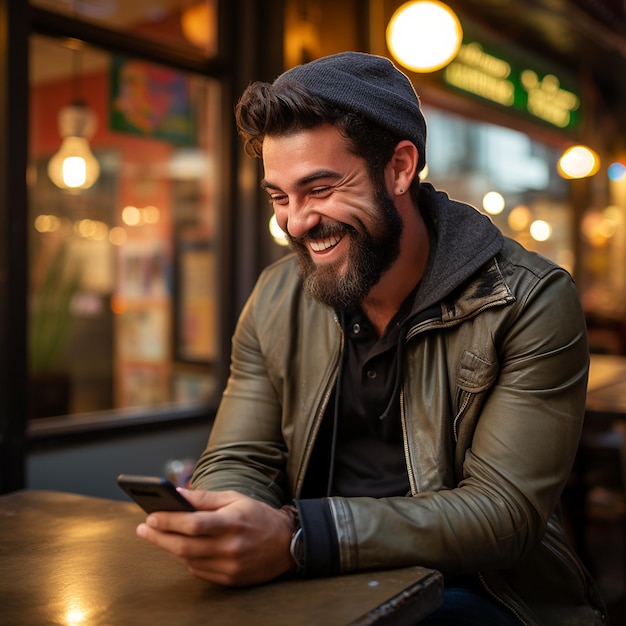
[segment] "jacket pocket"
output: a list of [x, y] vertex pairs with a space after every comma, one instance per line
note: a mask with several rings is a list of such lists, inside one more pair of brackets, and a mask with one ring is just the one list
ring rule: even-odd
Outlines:
[[[467, 415], [477, 399], [484, 397], [484, 393], [492, 387], [497, 377], [499, 370], [497, 361], [490, 361], [468, 350], [464, 350], [457, 367], [456, 378], [455, 416], [453, 427], [455, 440], [458, 444], [458, 428], [465, 415]], [[474, 410], [473, 414], [478, 416], [478, 411]]]

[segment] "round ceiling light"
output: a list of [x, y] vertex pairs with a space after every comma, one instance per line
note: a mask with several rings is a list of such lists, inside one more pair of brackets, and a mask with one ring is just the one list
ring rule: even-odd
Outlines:
[[403, 66], [416, 72], [424, 73], [436, 71], [449, 63], [456, 55], [461, 45], [463, 33], [461, 24], [455, 13], [444, 3], [434, 0], [418, 0], [405, 3], [394, 13], [388, 25], [386, 35], [388, 47], [393, 57]]

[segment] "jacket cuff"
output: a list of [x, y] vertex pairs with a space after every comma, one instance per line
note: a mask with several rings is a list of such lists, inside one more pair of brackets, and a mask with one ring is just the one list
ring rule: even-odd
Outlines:
[[297, 508], [302, 531], [304, 550], [304, 561], [302, 575], [306, 577], [324, 577], [339, 574], [339, 552], [337, 535], [327, 498], [316, 499], [294, 500], [294, 504]]

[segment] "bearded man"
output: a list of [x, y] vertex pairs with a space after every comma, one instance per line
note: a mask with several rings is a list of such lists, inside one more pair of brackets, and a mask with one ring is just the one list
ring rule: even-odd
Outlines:
[[603, 624], [604, 606], [594, 583], [568, 543], [558, 513], [559, 499], [574, 461], [584, 414], [588, 360], [585, 324], [577, 292], [569, 275], [561, 268], [504, 237], [486, 216], [418, 179], [426, 161], [426, 125], [411, 81], [386, 58], [348, 51], [293, 68], [270, 83], [254, 83], [245, 90], [236, 108], [237, 123], [249, 154], [263, 159], [263, 183], [279, 223], [296, 251], [264, 270], [240, 317], [233, 340], [231, 373], [206, 450], [198, 462], [187, 496], [198, 512], [151, 514], [137, 533], [181, 559], [195, 575], [227, 586], [262, 583], [283, 575], [328, 576], [368, 569], [420, 565], [440, 570], [445, 576], [444, 604], [423, 624], [581, 624]]

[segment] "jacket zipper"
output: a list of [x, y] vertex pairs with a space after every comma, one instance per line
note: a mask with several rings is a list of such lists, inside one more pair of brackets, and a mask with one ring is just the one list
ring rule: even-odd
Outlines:
[[453, 432], [455, 443], [458, 443], [458, 423], [465, 410], [470, 403], [473, 395], [469, 392], [462, 390], [462, 401], [460, 404], [459, 409], [453, 423]]
[[489, 595], [497, 602], [513, 613], [514, 616], [525, 626], [532, 626], [532, 623], [528, 622], [520, 613], [519, 611], [508, 603], [500, 596], [493, 591], [485, 579], [482, 573], [478, 571], [478, 577], [480, 582], [482, 586]]
[[[302, 460], [298, 469], [298, 477], [295, 486], [295, 497], [299, 497], [306, 473], [305, 468], [309, 467], [308, 466], [324, 415], [334, 388], [335, 383], [337, 379], [340, 366], [336, 365], [334, 370], [329, 378], [326, 391], [318, 409], [309, 438], [306, 445], [302, 456]], [[344, 338], [340, 323], [335, 314], [335, 323], [340, 327], [340, 346], [339, 355], [342, 354], [344, 347]]]
[[418, 491], [410, 458], [410, 452], [408, 442], [406, 419], [404, 400], [404, 385], [401, 385], [400, 392], [400, 410], [401, 424], [403, 435], [403, 444], [405, 460], [411, 493], [413, 496], [417, 495]]

